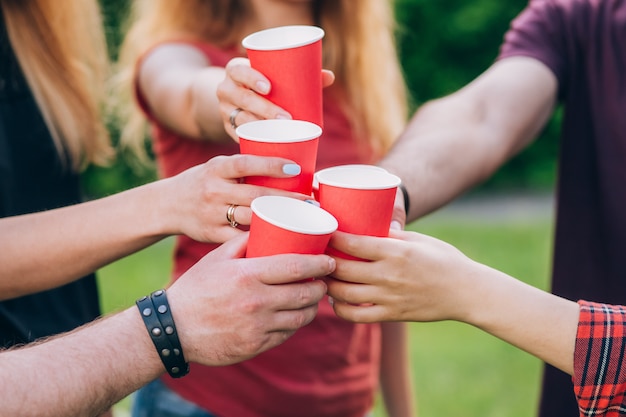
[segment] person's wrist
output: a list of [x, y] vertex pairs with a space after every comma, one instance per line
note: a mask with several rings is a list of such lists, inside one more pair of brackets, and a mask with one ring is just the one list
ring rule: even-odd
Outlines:
[[160, 359], [169, 375], [174, 378], [179, 378], [185, 376], [189, 371], [189, 365], [185, 358], [183, 350], [178, 334], [171, 308], [168, 302], [165, 290], [158, 290], [147, 296], [138, 299], [136, 303], [148, 333]]
[[504, 288], [509, 277], [503, 273], [473, 260], [468, 259], [469, 267], [464, 267], [462, 278], [450, 285], [453, 286], [450, 299], [454, 305], [454, 311], [452, 319], [463, 322], [484, 330], [490, 329], [497, 320], [494, 320], [500, 315], [499, 306], [503, 296], [508, 292]]
[[[173, 315], [177, 318], [176, 326], [179, 339], [186, 358], [188, 362], [193, 363], [198, 362], [202, 357], [196, 350], [194, 344], [197, 343], [191, 340], [198, 334], [197, 329], [197, 323], [190, 319], [198, 314], [197, 308], [193, 308], [198, 304], [189, 302], [189, 295], [185, 291], [181, 291], [181, 286], [176, 284], [171, 286], [167, 290], [169, 304]], [[194, 334], [194, 327], [196, 330]]]
[[179, 175], [159, 180], [158, 181], [148, 184], [141, 211], [147, 224], [147, 228], [153, 236], [159, 236], [163, 237], [180, 234], [182, 233], [182, 228], [179, 223], [178, 219], [184, 216], [180, 213], [182, 205], [179, 199], [175, 198], [181, 191], [177, 187]]

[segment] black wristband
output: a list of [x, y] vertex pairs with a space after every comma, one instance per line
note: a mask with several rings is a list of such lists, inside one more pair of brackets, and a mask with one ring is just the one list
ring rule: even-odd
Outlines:
[[408, 192], [404, 184], [400, 183], [399, 187], [402, 192], [404, 198], [404, 202], [405, 214], [408, 216], [410, 208], [410, 201]]
[[170, 376], [174, 378], [179, 378], [185, 375], [189, 372], [189, 364], [185, 361], [184, 356], [164, 290], [159, 290], [154, 292], [148, 297], [143, 297], [135, 302], [139, 310], [150, 337], [165, 368]]

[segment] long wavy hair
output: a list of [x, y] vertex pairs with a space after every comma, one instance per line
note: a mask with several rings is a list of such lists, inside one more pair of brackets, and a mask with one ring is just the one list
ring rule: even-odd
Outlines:
[[[313, 0], [311, 4], [315, 20], [326, 32], [323, 42], [323, 65], [337, 75], [334, 87], [344, 92], [344, 106], [358, 137], [366, 138], [378, 155], [382, 155], [391, 145], [404, 128], [407, 117], [407, 91], [396, 51], [395, 38], [395, 25], [392, 0]], [[185, 38], [209, 42], [221, 46], [231, 46], [241, 42], [242, 28], [252, 10], [248, 0], [135, 0], [126, 35], [121, 50], [116, 84], [117, 114], [125, 128], [122, 133], [122, 142], [137, 147], [142, 147], [145, 134], [145, 119], [134, 103], [132, 83], [137, 59], [151, 47], [166, 40]]]
[[105, 101], [105, 81], [107, 77], [108, 59], [99, 6], [96, 0], [0, 0], [0, 4], [11, 44], [27, 81], [63, 161], [74, 170], [78, 171], [90, 163], [105, 165], [114, 154], [102, 117], [103, 105]]

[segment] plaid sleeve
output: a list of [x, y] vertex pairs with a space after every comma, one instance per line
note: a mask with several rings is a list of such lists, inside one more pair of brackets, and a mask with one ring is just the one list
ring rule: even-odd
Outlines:
[[580, 308], [580, 312], [574, 356], [574, 387], [580, 410], [581, 416], [618, 416], [626, 413], [626, 367], [624, 361], [626, 343], [624, 328], [626, 320], [626, 307], [587, 302], [582, 300], [578, 302]]

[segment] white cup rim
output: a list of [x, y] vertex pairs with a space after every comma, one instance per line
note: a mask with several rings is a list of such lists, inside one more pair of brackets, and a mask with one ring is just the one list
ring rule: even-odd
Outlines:
[[318, 187], [319, 183], [317, 178], [318, 174], [326, 170], [337, 169], [343, 169], [360, 168], [383, 172], [388, 172], [387, 170], [381, 167], [375, 165], [363, 164], [344, 164], [346, 165], [341, 165], [328, 167], [320, 170], [314, 173], [313, 184], [314, 187]]
[[288, 197], [280, 196], [264, 196], [255, 198], [252, 202], [251, 207], [252, 211], [259, 217], [265, 221], [283, 229], [303, 234], [314, 235], [323, 235], [332, 233], [336, 231], [338, 227], [338, 223], [335, 217], [325, 210], [315, 205], [303, 201]]
[[317, 26], [303, 25], [291, 25], [287, 26], [281, 26], [267, 29], [252, 33], [247, 36], [242, 40], [242, 44], [246, 49], [262, 51], [283, 50], [309, 45], [323, 38], [325, 34], [324, 30]]
[[315, 139], [320, 137], [322, 133], [322, 129], [316, 124], [309, 122], [300, 120], [278, 119], [266, 119], [245, 123], [235, 129], [238, 138], [257, 142], [274, 143], [288, 143], [303, 142]]
[[340, 166], [328, 168], [317, 172], [315, 177], [320, 186], [325, 185], [343, 188], [367, 190], [378, 190], [394, 188], [400, 185], [401, 179], [395, 175], [383, 169], [372, 169], [372, 166], [361, 166], [356, 165], [352, 166]]

